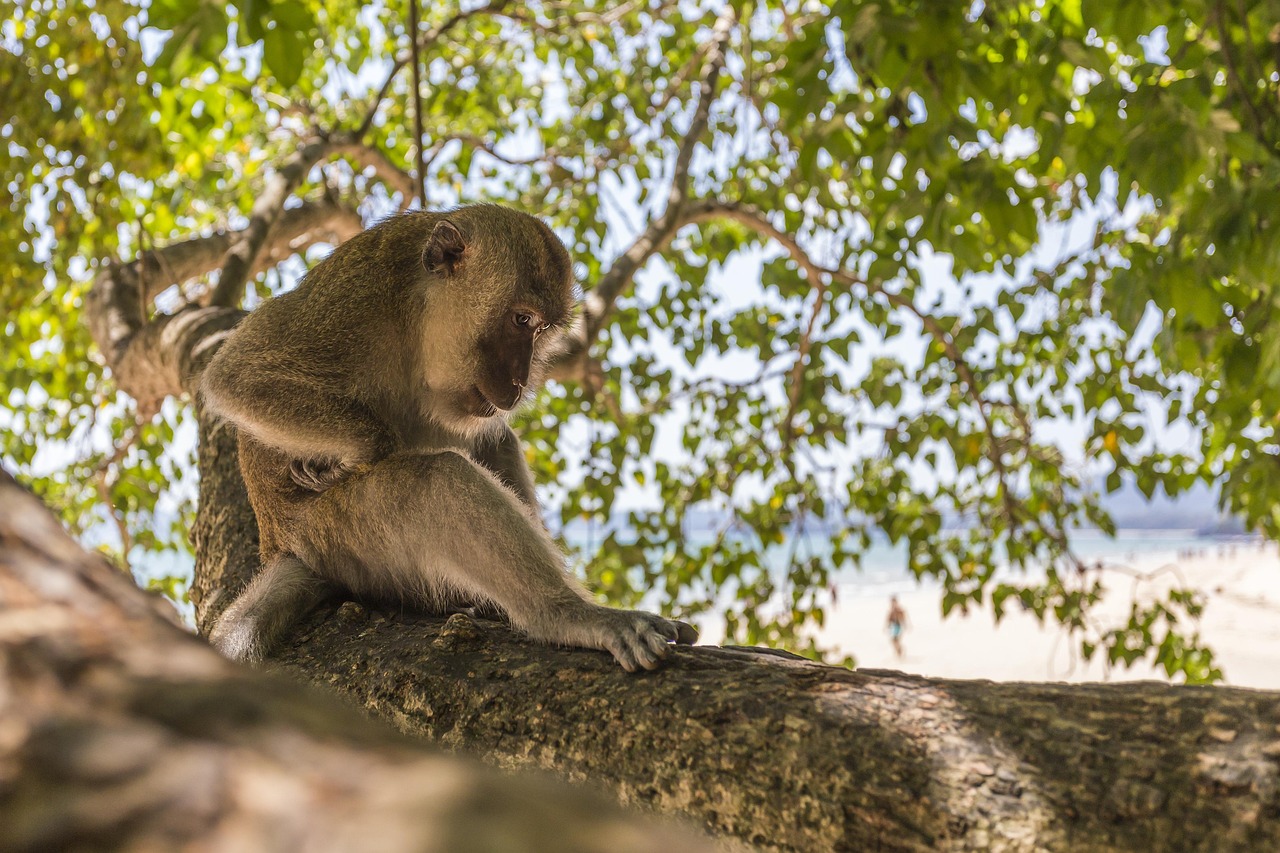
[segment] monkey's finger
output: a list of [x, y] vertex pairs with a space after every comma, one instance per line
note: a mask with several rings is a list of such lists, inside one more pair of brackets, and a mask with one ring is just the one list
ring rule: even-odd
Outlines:
[[672, 624], [676, 625], [677, 633], [676, 642], [680, 644], [691, 645], [695, 644], [698, 640], [699, 634], [698, 630], [690, 624], [684, 622], [672, 620]]
[[663, 635], [665, 631], [661, 633], [650, 633], [646, 635], [645, 640], [650, 652], [660, 658], [666, 658], [669, 653], [669, 642], [667, 637]]
[[655, 670], [660, 666], [667, 653], [668, 645], [656, 629], [662, 622], [651, 616], [631, 625], [623, 634], [623, 642], [628, 648], [637, 664], [647, 670]]
[[667, 643], [672, 643], [677, 641], [678, 637], [678, 631], [674, 622], [660, 617], [653, 617], [651, 625], [652, 630], [662, 637], [663, 641]]
[[[652, 671], [660, 667], [665, 656], [667, 644], [655, 635], [650, 634], [635, 638], [635, 646], [634, 651], [636, 660], [644, 669]], [[647, 645], [654, 638], [660, 641], [663, 651], [659, 652]]]
[[637, 667], [635, 656], [628, 643], [622, 637], [613, 637], [605, 642], [606, 649], [622, 667], [628, 673], [635, 672]]

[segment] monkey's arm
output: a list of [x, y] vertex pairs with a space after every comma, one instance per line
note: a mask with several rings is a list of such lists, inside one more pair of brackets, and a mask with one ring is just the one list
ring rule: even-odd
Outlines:
[[497, 476], [499, 480], [512, 489], [521, 500], [541, 519], [541, 513], [534, 486], [534, 482], [526, 461], [523, 444], [509, 426], [502, 424], [502, 430], [498, 438], [481, 441], [471, 452], [472, 459]]
[[399, 453], [376, 464], [370, 471], [348, 478], [305, 505], [305, 513], [284, 547], [317, 573], [367, 598], [401, 600], [448, 589], [468, 600], [489, 600], [506, 612], [513, 624], [536, 640], [609, 651], [629, 671], [655, 668], [668, 653], [669, 641], [692, 643], [698, 634], [691, 626], [647, 613], [619, 610], [596, 604], [564, 570], [563, 559], [546, 531], [532, 524], [527, 511], [496, 478], [457, 452]]
[[224, 347], [205, 370], [201, 388], [206, 405], [265, 445], [272, 446], [302, 460], [328, 459], [352, 468], [378, 461], [397, 449], [394, 436], [386, 424], [360, 400], [345, 395], [321, 381], [267, 358], [253, 359], [243, 357], [233, 349]]

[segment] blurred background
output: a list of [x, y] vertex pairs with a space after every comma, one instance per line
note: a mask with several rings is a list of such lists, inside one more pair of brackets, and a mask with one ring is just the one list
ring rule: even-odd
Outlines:
[[1275, 333], [1280, 237], [1280, 2], [1019, 2], [427, 3], [415, 23], [402, 6], [341, 0], [36, 0], [0, 3], [0, 454], [82, 540], [185, 608], [193, 561], [188, 533], [197, 496], [195, 421], [189, 397], [129, 388], [85, 317], [96, 276], [131, 261], [155, 282], [151, 320], [210, 302], [223, 263], [190, 261], [244, 229], [265, 188], [284, 191], [283, 211], [310, 226], [271, 243], [255, 268], [244, 308], [289, 288], [352, 230], [405, 210], [498, 201], [544, 217], [571, 250], [585, 299], [576, 348], [538, 401], [517, 417], [552, 525], [587, 582], [609, 601], [667, 609], [700, 624], [706, 641], [773, 645], [831, 661], [948, 676], [1038, 680], [1142, 677], [1280, 688], [1280, 491], [1275, 430], [1280, 411], [1280, 334]]

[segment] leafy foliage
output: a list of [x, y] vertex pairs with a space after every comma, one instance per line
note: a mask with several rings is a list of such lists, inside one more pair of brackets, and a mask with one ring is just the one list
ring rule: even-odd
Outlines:
[[[576, 256], [588, 290], [664, 211], [689, 127], [696, 128], [688, 194], [710, 213], [689, 219], [624, 291], [593, 349], [586, 381], [553, 386], [520, 424], [565, 522], [588, 525], [585, 571], [610, 599], [635, 602], [648, 589], [691, 614], [718, 610], [737, 640], [804, 645], [838, 570], [858, 563], [880, 534], [906, 546], [912, 572], [943, 581], [943, 609], [1020, 605], [1079, 634], [1084, 651], [1125, 665], [1145, 656], [1191, 682], [1220, 678], [1209, 653], [1181, 629], [1201, 604], [1180, 589], [1113, 631], [1094, 628], [1088, 617], [1105, 579], [1071, 554], [1070, 531], [1081, 524], [1112, 529], [1091, 484], [1177, 493], [1200, 481], [1222, 481], [1225, 504], [1273, 536], [1280, 528], [1275, 426], [1280, 406], [1280, 336], [1269, 332], [1280, 279], [1280, 110], [1274, 3], [883, 2], [680, 4], [675, 2], [435, 5], [423, 11], [424, 125], [429, 205], [501, 200], [547, 217]], [[186, 545], [153, 522], [191, 453], [175, 405], [141, 428], [93, 355], [79, 314], [98, 265], [213, 228], [241, 225], [266, 174], [305, 138], [347, 133], [405, 176], [414, 161], [405, 24], [400, 6], [337, 0], [157, 0], [151, 2], [39, 0], [6, 8], [0, 42], [0, 172], [9, 199], [0, 238], [5, 334], [3, 456], [80, 531], [98, 529], [111, 513], [136, 553]], [[409, 203], [390, 173], [347, 151], [313, 170], [299, 197], [328, 193], [375, 219]], [[698, 123], [699, 92], [723, 32], [723, 57], [705, 130]], [[296, 260], [259, 278], [259, 296], [295, 279]], [[1171, 434], [1191, 435], [1195, 448], [1172, 452]], [[165, 298], [199, 298], [202, 281]], [[998, 575], [1000, 566], [1048, 571]]]

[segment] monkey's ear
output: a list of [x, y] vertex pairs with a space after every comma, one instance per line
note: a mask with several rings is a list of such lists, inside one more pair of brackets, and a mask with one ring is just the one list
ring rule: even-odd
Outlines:
[[464, 239], [457, 226], [447, 220], [441, 220], [434, 228], [422, 253], [422, 263], [425, 269], [431, 272], [441, 272], [452, 275], [462, 259], [466, 246]]

